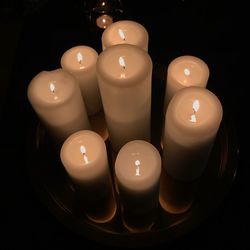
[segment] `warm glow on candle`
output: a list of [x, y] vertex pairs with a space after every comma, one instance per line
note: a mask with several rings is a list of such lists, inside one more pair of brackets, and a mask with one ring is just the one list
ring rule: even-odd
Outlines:
[[77, 80], [81, 90], [82, 97], [87, 109], [88, 115], [94, 115], [102, 110], [102, 106], [101, 99], [99, 91], [98, 84], [96, 77], [96, 62], [98, 57], [98, 53], [92, 48], [88, 46], [80, 45], [81, 46], [76, 46], [69, 49], [69, 50], [65, 51], [61, 58], [61, 67], [66, 71], [73, 75]]
[[[136, 22], [128, 20], [123, 20], [121, 21], [117, 21], [108, 26], [106, 30], [103, 32], [102, 37], [102, 49], [104, 50], [109, 47], [115, 45], [120, 44], [124, 44], [124, 43], [138, 46], [146, 51], [148, 50], [148, 33], [146, 29], [140, 24]], [[98, 20], [97, 25], [100, 27], [98, 24], [101, 20]], [[103, 25], [101, 25], [101, 28], [103, 28]]]
[[60, 159], [66, 171], [69, 175], [73, 183], [76, 190], [76, 195], [79, 200], [79, 206], [90, 220], [97, 223], [105, 223], [112, 219], [116, 211], [116, 202], [115, 202], [112, 184], [105, 143], [101, 137], [95, 132], [88, 130], [81, 130], [70, 135], [64, 142], [60, 152]]
[[125, 40], [125, 35], [122, 29], [118, 29], [118, 33], [121, 39]]
[[97, 76], [103, 104], [104, 108], [105, 116], [112, 146], [115, 151], [118, 151], [124, 144], [133, 139], [140, 139], [149, 140], [150, 136], [150, 123], [151, 101], [151, 85], [152, 63], [151, 59], [147, 52], [134, 45], [126, 44], [120, 44], [111, 46], [104, 50], [99, 56], [97, 62]]
[[196, 57], [192, 56], [181, 56], [176, 58], [169, 64], [167, 72], [167, 77], [165, 93], [164, 107], [163, 112], [165, 116], [167, 108], [170, 101], [177, 91], [183, 88], [188, 87], [195, 86], [199, 87], [206, 88], [207, 83], [209, 76], [209, 69], [206, 63], [200, 59]]

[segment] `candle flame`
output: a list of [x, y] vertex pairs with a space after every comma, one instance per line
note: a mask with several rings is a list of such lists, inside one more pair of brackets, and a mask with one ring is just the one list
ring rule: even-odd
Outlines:
[[125, 35], [122, 29], [118, 29], [118, 33], [121, 39], [125, 40]]
[[200, 106], [199, 99], [198, 101], [197, 99], [193, 101], [193, 108], [194, 112], [197, 112], [199, 110]]
[[136, 174], [134, 175], [139, 176], [140, 176], [140, 161], [138, 160], [135, 161], [136, 170]]
[[185, 68], [184, 70], [184, 74], [187, 76], [191, 75], [189, 74], [191, 73], [189, 69]]
[[82, 154], [86, 154], [86, 150], [85, 146], [81, 145], [80, 148], [81, 155]]
[[119, 62], [120, 66], [124, 68], [124, 70], [126, 66], [125, 61], [123, 57], [119, 57]]
[[79, 51], [76, 56], [77, 58], [78, 63], [80, 63], [81, 65], [83, 58], [83, 57], [81, 53]]
[[55, 87], [54, 83], [50, 83], [49, 87], [51, 92], [55, 93], [54, 92], [56, 87]]
[[89, 161], [88, 158], [86, 154], [86, 150], [85, 146], [81, 145], [80, 148], [80, 152], [83, 156], [83, 158], [86, 164], [90, 162]]
[[193, 112], [194, 112], [191, 116], [190, 122], [196, 123], [197, 122], [196, 115], [195, 115], [198, 110], [199, 110], [200, 106], [199, 99], [198, 101], [197, 99], [193, 101]]

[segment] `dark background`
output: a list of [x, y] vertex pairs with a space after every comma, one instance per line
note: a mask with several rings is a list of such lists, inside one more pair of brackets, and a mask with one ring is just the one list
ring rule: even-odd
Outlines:
[[[103, 246], [74, 233], [66, 228], [49, 213], [47, 209], [39, 200], [30, 182], [29, 175], [26, 169], [27, 154], [25, 144], [29, 136], [29, 124], [32, 112], [26, 97], [27, 86], [31, 79], [39, 72], [43, 70], [52, 70], [60, 66], [60, 58], [64, 51], [76, 45], [83, 44], [94, 47], [97, 51], [101, 53], [101, 32], [86, 19], [86, 10], [85, 3], [91, 4], [91, 1], [57, 1], [37, 0], [9, 1], [0, 2], [0, 45], [1, 53], [0, 108], [2, 133], [0, 138], [1, 152], [1, 207], [2, 209], [0, 244], [7, 248], [30, 248], [66, 248], [77, 247], [94, 249]], [[238, 161], [239, 165], [236, 178], [226, 197], [216, 211], [196, 229], [175, 241], [159, 245], [158, 248], [181, 249], [250, 249], [248, 235], [249, 231], [249, 165], [248, 150], [249, 128], [248, 124], [249, 108], [248, 99], [249, 71], [243, 55], [247, 50], [245, 43], [247, 33], [244, 6], [238, 1], [222, 1], [174, 0], [145, 2], [141, 1], [129, 1], [123, 0], [123, 7], [124, 13], [116, 19], [131, 19], [139, 22], [145, 26], [149, 34], [149, 53], [155, 65], [163, 66], [162, 70], [166, 70], [169, 62], [178, 56], [188, 54], [200, 57], [207, 63], [210, 69], [210, 75], [208, 87], [217, 94], [231, 119], [237, 135], [240, 152]]]

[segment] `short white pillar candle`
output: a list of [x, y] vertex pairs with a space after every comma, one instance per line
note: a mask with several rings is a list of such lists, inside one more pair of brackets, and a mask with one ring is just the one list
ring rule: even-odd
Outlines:
[[119, 44], [128, 44], [135, 45], [145, 50], [146, 51], [148, 51], [148, 39], [149, 41], [147, 29], [140, 24], [134, 21], [127, 20], [123, 20], [121, 21], [117, 21], [112, 24], [103, 32], [102, 37], [102, 46], [103, 50], [111, 46]]
[[106, 147], [102, 137], [92, 131], [86, 130], [82, 130], [71, 135], [64, 143], [61, 149], [61, 160], [67, 172], [75, 184], [79, 199], [83, 205], [87, 216], [92, 220], [96, 222], [103, 223], [109, 221], [114, 217], [116, 210], [116, 203], [115, 203], [111, 177], [109, 169]]

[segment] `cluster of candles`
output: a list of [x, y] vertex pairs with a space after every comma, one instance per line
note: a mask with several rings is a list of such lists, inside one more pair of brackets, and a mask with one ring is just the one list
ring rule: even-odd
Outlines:
[[[182, 213], [191, 207], [193, 198], [181, 197], [175, 192], [185, 185], [185, 189], [201, 176], [206, 166], [222, 117], [222, 107], [220, 102], [214, 94], [205, 88], [209, 77], [209, 70], [205, 62], [195, 56], [181, 56], [172, 61], [168, 67], [164, 106], [163, 153], [162, 157], [157, 149], [150, 142], [152, 62], [148, 52], [148, 34], [145, 28], [138, 23], [131, 21], [119, 21], [111, 24], [103, 33], [102, 38], [103, 51], [98, 55], [94, 49], [87, 46], [79, 46], [71, 48], [62, 55], [61, 62], [62, 69], [41, 72], [33, 78], [28, 87], [28, 95], [29, 101], [47, 130], [56, 143], [60, 146], [60, 156], [62, 164], [72, 180], [83, 205], [86, 216], [97, 223], [106, 223], [113, 219], [117, 211], [117, 204], [120, 203], [123, 225], [131, 231], [141, 231], [150, 229], [154, 223], [156, 212], [160, 204], [164, 211], [171, 213]], [[97, 119], [98, 127], [107, 127], [109, 139], [114, 153], [114, 166], [115, 186], [112, 181], [112, 171], [108, 163], [107, 151], [105, 141], [108, 136], [92, 129], [91, 120], [95, 119], [104, 111], [106, 124], [103, 119]]]

